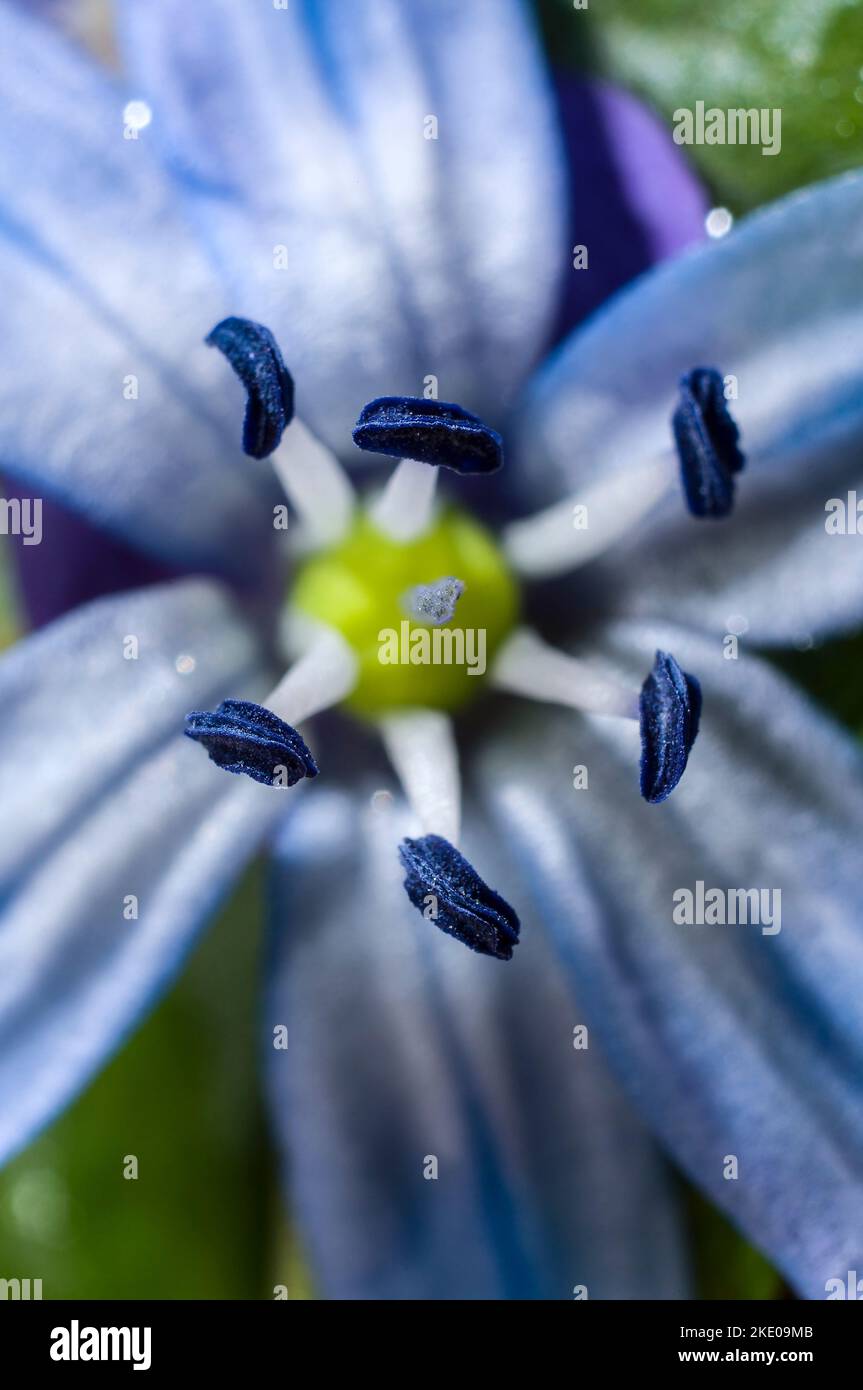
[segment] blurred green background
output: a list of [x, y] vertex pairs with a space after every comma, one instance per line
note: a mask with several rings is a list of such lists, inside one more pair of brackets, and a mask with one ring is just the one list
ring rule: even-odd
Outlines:
[[[282, 1215], [259, 1091], [255, 1003], [262, 924], [260, 868], [254, 869], [206, 937], [174, 990], [76, 1104], [0, 1175], [0, 1276], [42, 1278], [44, 1297], [271, 1298], [276, 1284], [288, 1285], [291, 1299], [312, 1296], [299, 1250]], [[589, 0], [588, 10], [576, 10], [571, 0], [542, 0], [538, 8], [548, 49], [555, 64], [610, 76], [644, 97], [668, 120], [676, 107], [694, 105], [782, 107], [782, 156], [764, 159], [756, 148], [694, 147], [690, 150], [717, 204], [737, 215], [795, 187], [860, 164], [863, 129], [863, 12], [857, 0], [726, 0], [716, 7], [673, 0]], [[783, 1297], [780, 1279], [700, 1197], [689, 1193], [691, 1223], [703, 1297]], [[854, 638], [778, 657], [779, 663], [855, 730], [863, 731], [863, 638]], [[88, 0], [67, 7], [70, 23], [106, 53], [105, 4]], [[5, 563], [0, 563], [0, 644], [11, 640], [19, 622]], [[123, 1160], [129, 1153], [139, 1157], [139, 1179], [123, 1180]]]

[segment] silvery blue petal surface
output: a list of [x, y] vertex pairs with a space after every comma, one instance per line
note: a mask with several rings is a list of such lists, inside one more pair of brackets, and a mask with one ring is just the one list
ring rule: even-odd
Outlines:
[[0, 48], [6, 56], [0, 93], [0, 118], [7, 133], [0, 179], [0, 280], [7, 350], [0, 382], [0, 454], [5, 471], [163, 559], [248, 577], [258, 573], [273, 534], [267, 509], [278, 496], [267, 467], [244, 458], [237, 442], [237, 414], [242, 396], [226, 389], [224, 366], [203, 344], [203, 337], [227, 309], [222, 290], [153, 153], [149, 127], [124, 140], [123, 110], [129, 94], [51, 28], [4, 4], [0, 6]]
[[[858, 1101], [863, 1051], [863, 932], [859, 912], [859, 846], [863, 829], [862, 759], [856, 745], [765, 664], [743, 650], [738, 660], [724, 660], [720, 643], [678, 628], [621, 624], [611, 630], [603, 650], [634, 677], [661, 644], [699, 672], [704, 692], [704, 721], [690, 766], [674, 796], [660, 809], [641, 804], [632, 794], [636, 733], [613, 721], [529, 714], [483, 754], [481, 780], [508, 851], [533, 866], [532, 898], [613, 1067], [678, 1162], [806, 1297], [825, 1298], [825, 1282], [863, 1262], [863, 1115]], [[677, 890], [697, 891], [697, 881], [710, 888], [779, 890], [782, 898], [768, 897], [761, 925], [677, 925], [672, 918]], [[589, 789], [573, 791], [570, 770], [575, 762], [588, 767]], [[780, 932], [762, 932], [779, 901]], [[738, 1179], [723, 1176], [729, 1155], [738, 1159]]]
[[418, 395], [428, 374], [438, 376], [440, 396], [479, 411], [495, 410], [520, 381], [542, 344], [565, 261], [563, 175], [552, 102], [525, 7], [517, 0], [415, 0], [408, 6], [393, 0], [298, 0], [281, 10], [269, 5], [238, 6], [227, 0], [184, 8], [179, 25], [176, 7], [165, 0], [123, 0], [119, 21], [128, 63], [155, 110], [153, 127], [214, 253], [236, 291], [232, 311], [265, 322], [274, 330], [297, 382], [297, 410], [342, 452], [362, 404], [383, 393]]
[[676, 489], [668, 496], [658, 526], [649, 520], [613, 558], [618, 610], [720, 627], [732, 611], [744, 614], [756, 641], [788, 642], [802, 631], [825, 632], [853, 624], [863, 612], [863, 547], [825, 532], [825, 502], [858, 486], [863, 497], [863, 358], [858, 348], [863, 283], [863, 177], [854, 173], [797, 193], [748, 218], [725, 238], [657, 268], [620, 293], [561, 349], [533, 382], [521, 423], [521, 454], [511, 473], [522, 482], [527, 506], [554, 500], [616, 470], [625, 470], [671, 443], [670, 421], [681, 373], [705, 362], [737, 378], [738, 397], [728, 403], [740, 427], [748, 465], [740, 480], [732, 524], [712, 527], [687, 516]]
[[[680, 1228], [668, 1175], [656, 1150], [613, 1082], [595, 1044], [576, 1052], [572, 1030], [582, 1021], [537, 916], [526, 921], [517, 972], [457, 948], [407, 904], [395, 844], [412, 823], [397, 802], [391, 811], [372, 808], [373, 781], [351, 791], [331, 788], [305, 797], [279, 840], [273, 872], [275, 926], [264, 1032], [274, 1124], [286, 1154], [288, 1186], [322, 1293], [343, 1298], [573, 1298], [575, 1285], [587, 1285], [589, 1297], [686, 1297], [689, 1286]], [[472, 813], [467, 850], [493, 884], [515, 897], [524, 887]], [[288, 1048], [273, 1048], [274, 1030], [287, 1026]], [[430, 1158], [437, 1158], [437, 1179], [423, 1178]]]
[[[0, 842], [0, 1158], [15, 1152], [86, 1082], [175, 973], [202, 926], [286, 803], [278, 797], [255, 798], [253, 787], [221, 776], [182, 735], [182, 716], [191, 703], [205, 703], [227, 688], [256, 689], [267, 679], [259, 651], [229, 600], [213, 585], [193, 581], [98, 601], [59, 621], [5, 654], [0, 664], [0, 763], [4, 792], [4, 832]], [[129, 894], [137, 897], [138, 917], [123, 916]], [[132, 637], [138, 642], [138, 659], [125, 658]]]

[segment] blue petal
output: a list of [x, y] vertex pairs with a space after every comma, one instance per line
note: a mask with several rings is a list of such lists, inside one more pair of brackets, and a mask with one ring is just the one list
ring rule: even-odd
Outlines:
[[658, 262], [707, 237], [704, 224], [710, 204], [685, 150], [674, 142], [670, 124], [630, 92], [603, 80], [589, 79], [558, 69], [555, 73], [561, 125], [569, 171], [570, 205], [568, 247], [583, 247], [589, 250], [589, 274], [569, 274], [564, 281], [556, 338], [570, 331], [623, 285]]
[[351, 0], [294, 0], [283, 10], [268, 4], [238, 6], [230, 0], [178, 7], [170, 0], [122, 0], [119, 24], [129, 67], [154, 108], [153, 134], [160, 139], [216, 259], [235, 273], [235, 311], [268, 324], [277, 336], [302, 394], [300, 412], [332, 446], [343, 453], [360, 407], [379, 393], [418, 394], [433, 375], [442, 394], [489, 418], [521, 381], [544, 341], [557, 282], [565, 271], [563, 174], [554, 111], [526, 6], [518, 0]]
[[240, 578], [259, 575], [273, 545], [271, 504], [278, 498], [270, 469], [245, 461], [236, 443], [239, 392], [225, 391], [224, 368], [201, 340], [226, 310], [222, 290], [154, 158], [151, 126], [138, 132], [138, 140], [124, 140], [123, 111], [130, 94], [89, 62], [54, 29], [0, 6], [0, 48], [5, 56], [0, 118], [9, 138], [0, 178], [0, 284], [7, 349], [0, 381], [0, 456], [5, 472], [170, 564], [212, 570]]
[[422, 398], [389, 396], [375, 399], [364, 407], [353, 430], [353, 438], [358, 447], [398, 458], [406, 457], [433, 465], [444, 466], [462, 474], [483, 474], [496, 471], [503, 464], [503, 444], [500, 435], [458, 404]]
[[[724, 660], [720, 644], [674, 628], [649, 631], [628, 624], [611, 633], [604, 656], [634, 677], [657, 644], [673, 649], [703, 680], [706, 707], [696, 758], [673, 798], [659, 811], [631, 796], [632, 732], [610, 721], [528, 717], [483, 756], [481, 783], [497, 812], [505, 852], [534, 866], [534, 901], [556, 944], [608, 1059], [655, 1132], [684, 1169], [783, 1272], [801, 1296], [824, 1299], [828, 1280], [863, 1266], [863, 934], [858, 907], [863, 808], [863, 765], [858, 747], [757, 659]], [[681, 925], [672, 918], [682, 889], [694, 894], [714, 888], [771, 890], [760, 925]], [[589, 769], [589, 790], [574, 793], [560, 773], [562, 748]], [[737, 1158], [738, 1178], [728, 1177], [730, 1156]]]
[[182, 736], [183, 714], [190, 703], [211, 701], [227, 688], [258, 687], [265, 678], [258, 651], [232, 606], [218, 589], [196, 580], [101, 600], [63, 619], [10, 651], [0, 663], [0, 766], [4, 789], [4, 827], [0, 849], [0, 1159], [15, 1152], [85, 1085], [175, 973], [203, 925], [286, 802], [221, 775]]
[[[275, 1124], [285, 1155], [289, 1192], [322, 1294], [339, 1299], [571, 1299], [576, 1285], [587, 1285], [590, 1298], [684, 1297], [689, 1290], [680, 1227], [666, 1169], [605, 1068], [592, 1034], [588, 1050], [573, 1050], [574, 1029], [583, 1021], [535, 918], [526, 922], [523, 942], [511, 967], [497, 967], [422, 927], [404, 896], [394, 845], [407, 827], [401, 806], [394, 815], [369, 809], [373, 780], [358, 795], [327, 789], [303, 799], [279, 845], [274, 874], [275, 935], [265, 1028], [269, 1089]], [[517, 902], [524, 889], [471, 808], [468, 851]], [[273, 1046], [278, 1027], [288, 1027], [288, 1049]]]
[[714, 362], [737, 381], [738, 397], [729, 401], [744, 442], [749, 464], [732, 519], [723, 527], [705, 528], [686, 514], [678, 491], [671, 493], [664, 512], [645, 524], [603, 564], [619, 589], [619, 602], [631, 613], [672, 616], [697, 626], [724, 627], [728, 615], [744, 614], [754, 640], [787, 643], [802, 632], [824, 632], [853, 624], [863, 618], [863, 549], [854, 535], [830, 535], [825, 530], [825, 504], [832, 498], [847, 500], [848, 490], [863, 494], [863, 356], [856, 347], [863, 302], [863, 243], [846, 231], [863, 220], [863, 175], [853, 174], [810, 188], [748, 218], [723, 239], [655, 269], [618, 296], [569, 341], [538, 376], [527, 401], [521, 429], [521, 451], [507, 478], [521, 484], [525, 509], [578, 491], [591, 482], [637, 466], [672, 442], [669, 424], [680, 376], [702, 362]]

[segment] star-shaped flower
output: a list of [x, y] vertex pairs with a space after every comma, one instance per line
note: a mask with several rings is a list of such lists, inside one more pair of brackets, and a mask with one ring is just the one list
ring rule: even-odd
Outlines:
[[[166, 983], [249, 854], [272, 844], [273, 937], [263, 1025], [289, 1027], [290, 1048], [271, 1052], [268, 1081], [293, 1195], [322, 1289], [337, 1296], [558, 1297], [686, 1294], [689, 1276], [663, 1148], [808, 1297], [863, 1260], [860, 1076], [863, 940], [855, 909], [863, 788], [858, 750], [753, 650], [854, 625], [863, 607], [863, 546], [824, 529], [824, 503], [857, 485], [863, 428], [860, 352], [863, 178], [843, 177], [755, 215], [725, 240], [665, 264], [615, 298], [528, 380], [559, 302], [568, 249], [560, 139], [533, 37], [512, 0], [334, 0], [277, 8], [126, 0], [120, 27], [152, 123], [121, 122], [128, 96], [40, 26], [0, 6], [6, 130], [1, 270], [6, 333], [0, 437], [7, 472], [186, 577], [96, 600], [27, 639], [0, 662], [4, 804], [0, 946], [0, 1153], [13, 1153], [80, 1087]], [[430, 644], [455, 628], [487, 633], [486, 670], [381, 662], [368, 623], [400, 629], [405, 593], [447, 579], [464, 584], [451, 621], [416, 623]], [[677, 924], [674, 894], [707, 889], [781, 891], [781, 930]], [[315, 710], [343, 703], [377, 727], [408, 795], [382, 810], [372, 795], [389, 777], [376, 746], [349, 720], [305, 727]], [[403, 458], [378, 496], [384, 459], [353, 490], [342, 465], [357, 458], [358, 444]], [[278, 524], [286, 497], [305, 550], [288, 581]], [[247, 410], [221, 356], [201, 343], [214, 330], [249, 393]], [[76, 201], [55, 202], [74, 169]], [[293, 665], [277, 620], [287, 613]], [[734, 614], [749, 631], [729, 645]]]

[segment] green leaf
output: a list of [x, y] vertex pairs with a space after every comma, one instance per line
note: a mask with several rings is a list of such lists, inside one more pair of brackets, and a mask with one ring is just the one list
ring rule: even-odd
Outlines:
[[[180, 983], [71, 1109], [0, 1175], [0, 1277], [43, 1279], [43, 1298], [242, 1298], [273, 1297], [267, 1283], [273, 1185], [259, 1096], [258, 962], [262, 914], [260, 872], [250, 873], [193, 958]], [[123, 1178], [129, 1155], [138, 1158], [138, 1179]]]
[[15, 594], [9, 543], [4, 538], [0, 538], [0, 650], [11, 644], [17, 637], [21, 627], [18, 602]]
[[741, 1236], [712, 1203], [693, 1189], [688, 1190], [688, 1199], [697, 1288], [702, 1299], [713, 1300], [727, 1299], [774, 1300], [783, 1296], [784, 1287], [781, 1278], [763, 1256]]
[[552, 61], [609, 76], [649, 100], [672, 125], [674, 111], [704, 100], [706, 107], [781, 109], [781, 151], [775, 156], [764, 155], [756, 145], [687, 146], [687, 154], [709, 182], [717, 201], [739, 213], [795, 188], [860, 165], [863, 130], [863, 9], [857, 0], [732, 0], [711, 6], [678, 0], [593, 0], [587, 10], [576, 10], [570, 0], [540, 0]]
[[776, 653], [771, 659], [789, 676], [802, 686], [837, 718], [859, 734], [863, 736], [863, 633], [831, 641], [804, 651]]

